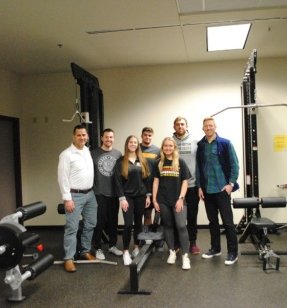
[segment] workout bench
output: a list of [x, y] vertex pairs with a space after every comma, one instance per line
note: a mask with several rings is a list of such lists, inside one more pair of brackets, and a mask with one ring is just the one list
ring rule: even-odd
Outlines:
[[[268, 232], [276, 231], [277, 227], [276, 223], [268, 218], [262, 217], [261, 216], [259, 207], [266, 208], [279, 208], [286, 207], [286, 197], [269, 197], [260, 199], [255, 197], [251, 197], [247, 198], [233, 198], [233, 208], [242, 208], [253, 211], [253, 215], [249, 221], [242, 235], [239, 240], [239, 243], [244, 243], [249, 236], [251, 240], [258, 252], [241, 252], [242, 255], [249, 255], [258, 254], [259, 259], [263, 261], [263, 270], [274, 269], [279, 270], [280, 259], [279, 254], [287, 254], [287, 252], [274, 252], [270, 247], [270, 241], [268, 238]], [[273, 258], [276, 264], [272, 264], [272, 260]]]
[[118, 294], [125, 294], [150, 295], [152, 291], [144, 290], [139, 290], [139, 275], [148, 259], [151, 254], [156, 246], [156, 243], [163, 241], [164, 239], [163, 227], [160, 224], [160, 214], [156, 211], [153, 224], [149, 226], [144, 226], [143, 230], [138, 236], [139, 241], [150, 241], [151, 243], [143, 245], [140, 250], [139, 254], [135, 257], [129, 267], [130, 270], [129, 289], [124, 289], [119, 291]]

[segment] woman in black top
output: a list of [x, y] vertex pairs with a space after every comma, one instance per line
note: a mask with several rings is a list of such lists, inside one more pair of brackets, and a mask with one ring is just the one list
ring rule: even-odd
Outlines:
[[130, 265], [132, 261], [129, 251], [132, 227], [134, 221], [134, 230], [133, 234], [134, 238], [134, 249], [132, 253], [134, 257], [140, 252], [138, 247], [139, 243], [137, 236], [141, 231], [144, 208], [150, 206], [150, 200], [151, 190], [149, 187], [149, 176], [150, 174], [147, 162], [142, 155], [137, 137], [131, 135], [126, 139], [124, 156], [121, 157], [117, 162], [115, 168], [115, 182], [117, 195], [119, 198], [120, 204], [123, 214], [124, 221], [123, 242], [123, 246], [124, 252], [123, 257], [124, 265]]
[[176, 143], [173, 138], [167, 137], [162, 142], [160, 157], [161, 157], [157, 162], [154, 172], [153, 191], [153, 203], [156, 211], [160, 211], [163, 222], [165, 238], [169, 249], [169, 256], [167, 262], [169, 264], [175, 264], [176, 258], [176, 253], [174, 247], [174, 228], [176, 227], [178, 232], [182, 253], [182, 269], [186, 270], [190, 269], [190, 261], [188, 256], [189, 248], [189, 243], [188, 232], [186, 227], [187, 211], [185, 201], [185, 197], [188, 186], [188, 180], [191, 176], [188, 168], [184, 160], [178, 157], [179, 155]]

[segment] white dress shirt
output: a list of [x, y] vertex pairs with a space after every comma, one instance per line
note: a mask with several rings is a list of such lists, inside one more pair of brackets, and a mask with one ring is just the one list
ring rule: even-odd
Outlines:
[[58, 172], [58, 181], [63, 200], [72, 200], [70, 189], [75, 189], [84, 190], [92, 188], [94, 179], [94, 172], [93, 161], [89, 149], [85, 145], [83, 149], [78, 149], [73, 144], [61, 153], [59, 157]]

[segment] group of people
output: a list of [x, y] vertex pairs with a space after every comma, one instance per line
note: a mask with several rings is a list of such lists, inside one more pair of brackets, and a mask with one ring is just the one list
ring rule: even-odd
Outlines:
[[[124, 154], [113, 148], [114, 134], [113, 129], [105, 129], [101, 135], [101, 146], [90, 152], [87, 146], [88, 134], [84, 125], [78, 125], [74, 128], [72, 145], [60, 154], [58, 168], [58, 181], [65, 207], [66, 219], [64, 238], [64, 267], [67, 272], [76, 272], [74, 257], [76, 251], [78, 226], [81, 215], [83, 220], [83, 228], [81, 236], [81, 257], [89, 260], [106, 258], [101, 246], [103, 230], [107, 233], [110, 253], [123, 257], [124, 265], [130, 265], [133, 257], [136, 257], [140, 250], [138, 236], [142, 229], [143, 220], [146, 225], [151, 225], [153, 208], [160, 214], [164, 230], [165, 240], [169, 250], [167, 264], [175, 264], [178, 252], [182, 253], [182, 269], [186, 270], [190, 269], [189, 253], [196, 255], [200, 254], [200, 249], [197, 243], [197, 222], [199, 199], [203, 200], [209, 222], [211, 246], [207, 252], [202, 254], [202, 258], [207, 259], [221, 255], [220, 228], [218, 214], [220, 214], [227, 238], [227, 250], [226, 265], [233, 265], [238, 259], [238, 246], [231, 205], [231, 192], [239, 188], [237, 182], [239, 169], [238, 160], [233, 146], [230, 141], [219, 136], [216, 132], [216, 125], [213, 118], [204, 118], [203, 124], [204, 137], [198, 142], [189, 134], [187, 119], [178, 116], [174, 121], [174, 136], [164, 138], [160, 148], [152, 144], [153, 130], [150, 126], [142, 129], [141, 143], [135, 135], [128, 136], [125, 143]], [[118, 208], [122, 210], [124, 222], [123, 237], [123, 251], [117, 247]], [[134, 246], [130, 254], [130, 245], [132, 234]]]

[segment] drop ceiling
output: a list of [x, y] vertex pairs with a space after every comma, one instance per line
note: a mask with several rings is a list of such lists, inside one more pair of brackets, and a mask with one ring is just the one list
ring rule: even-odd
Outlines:
[[[287, 0], [130, 0], [24, 0], [0, 1], [0, 69], [9, 71], [19, 74], [35, 74], [65, 72], [70, 70], [70, 63], [74, 62], [88, 70], [103, 68], [201, 62], [247, 59], [253, 49], [257, 49], [259, 57], [287, 57]], [[249, 21], [253, 24], [244, 50], [213, 52], [207, 52], [206, 45], [206, 27], [212, 25], [241, 23]]]

